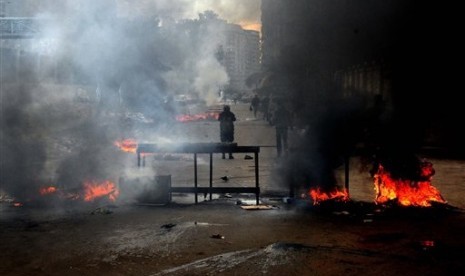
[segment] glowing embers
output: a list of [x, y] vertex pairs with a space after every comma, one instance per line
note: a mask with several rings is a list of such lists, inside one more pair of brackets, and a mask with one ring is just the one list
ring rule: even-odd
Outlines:
[[119, 190], [113, 182], [106, 180], [102, 182], [92, 181], [88, 181], [83, 183], [84, 189], [84, 200], [87, 201], [93, 201], [98, 198], [105, 197], [112, 201], [115, 201], [119, 194]]
[[88, 202], [96, 200], [100, 198], [106, 198], [114, 202], [119, 195], [119, 189], [113, 182], [108, 180], [102, 181], [86, 181], [82, 183], [82, 187], [77, 190], [72, 191], [60, 189], [54, 186], [49, 186], [43, 187], [39, 189], [39, 194], [46, 197], [55, 196], [58, 198], [65, 200], [73, 200], [71, 201], [82, 200]]
[[411, 206], [428, 207], [432, 205], [431, 202], [446, 203], [446, 202], [440, 193], [435, 187], [431, 185], [431, 181], [434, 171], [430, 162], [422, 162], [419, 167], [418, 175], [417, 179], [411, 179], [393, 178], [390, 172], [385, 169], [382, 165], [379, 165], [377, 171], [374, 176], [374, 187], [376, 194], [375, 203], [379, 204], [383, 204], [391, 201], [395, 201], [402, 206]]
[[176, 116], [176, 120], [180, 122], [190, 122], [194, 121], [213, 120], [218, 120], [219, 114], [218, 112], [207, 112], [203, 113], [190, 115], [185, 114]]
[[41, 187], [39, 191], [40, 195], [52, 194], [57, 192], [59, 190], [56, 187], [52, 186], [48, 186], [46, 187]]
[[137, 141], [134, 139], [123, 139], [125, 140], [115, 141], [114, 144], [115, 145], [123, 151], [126, 152], [132, 153], [136, 153], [138, 145]]
[[313, 205], [319, 205], [321, 202], [331, 200], [336, 201], [345, 202], [349, 201], [349, 196], [348, 192], [344, 189], [342, 191], [337, 188], [333, 188], [333, 190], [331, 191], [322, 191], [322, 189], [318, 187], [310, 189], [309, 194], [313, 201]]

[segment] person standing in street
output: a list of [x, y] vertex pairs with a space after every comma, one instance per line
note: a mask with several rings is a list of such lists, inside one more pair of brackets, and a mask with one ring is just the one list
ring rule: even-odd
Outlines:
[[273, 117], [273, 122], [275, 126], [276, 130], [276, 138], [277, 156], [280, 157], [284, 151], [288, 151], [288, 130], [292, 124], [291, 115], [289, 111], [286, 107], [285, 103], [281, 102], [278, 102]]
[[270, 98], [269, 96], [265, 96], [261, 102], [261, 109], [263, 113], [263, 119], [268, 122], [270, 121], [269, 104], [270, 106]]
[[260, 99], [259, 99], [257, 94], [256, 93], [252, 99], [250, 107], [250, 110], [254, 112], [254, 116], [255, 118], [257, 117], [257, 113], [260, 103]]
[[[220, 123], [220, 138], [221, 142], [226, 143], [232, 143], [234, 140], [234, 122], [236, 121], [236, 117], [234, 113], [230, 111], [230, 106], [226, 104], [223, 108], [223, 110], [219, 115], [218, 119]], [[232, 152], [229, 152], [229, 159], [234, 159]], [[225, 159], [225, 154], [223, 151], [222, 155], [222, 159]]]

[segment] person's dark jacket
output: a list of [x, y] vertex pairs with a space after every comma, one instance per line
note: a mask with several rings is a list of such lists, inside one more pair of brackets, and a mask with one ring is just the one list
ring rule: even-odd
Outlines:
[[284, 105], [280, 104], [275, 111], [273, 117], [273, 124], [274, 124], [276, 128], [288, 128], [292, 126], [292, 120], [290, 112], [288, 111]]
[[220, 122], [220, 136], [221, 142], [233, 142], [234, 140], [234, 121], [236, 121], [236, 119], [235, 114], [230, 111], [229, 109], [225, 109], [224, 111], [220, 113], [218, 119]]

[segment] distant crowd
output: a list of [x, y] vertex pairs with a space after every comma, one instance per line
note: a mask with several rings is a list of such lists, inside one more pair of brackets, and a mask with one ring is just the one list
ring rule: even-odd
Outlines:
[[276, 141], [277, 153], [278, 157], [288, 150], [288, 130], [292, 128], [293, 122], [292, 113], [289, 109], [288, 103], [285, 99], [281, 99], [277, 97], [271, 97], [266, 95], [262, 98], [260, 98], [255, 94], [251, 101], [250, 105], [250, 109], [253, 113], [255, 118], [261, 117], [262, 119], [267, 121], [268, 123], [276, 128]]

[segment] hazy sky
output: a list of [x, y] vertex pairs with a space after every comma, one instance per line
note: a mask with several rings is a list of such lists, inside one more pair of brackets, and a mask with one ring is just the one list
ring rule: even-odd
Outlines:
[[171, 16], [176, 19], [185, 18], [197, 18], [199, 13], [208, 10], [212, 10], [218, 14], [222, 18], [229, 22], [242, 25], [246, 29], [260, 30], [260, 8], [261, 0], [144, 0], [138, 1], [118, 0], [119, 12], [122, 15], [133, 16], [148, 15], [162, 12], [163, 15]]
[[[118, 12], [120, 16], [125, 16], [138, 17], [147, 15], [168, 16], [178, 19], [190, 18], [189, 19], [197, 18], [198, 14], [208, 10], [212, 10], [218, 14], [221, 18], [226, 20], [231, 23], [240, 24], [246, 29], [260, 30], [260, 10], [261, 0], [136, 0], [98, 0], [98, 3], [104, 3], [110, 7], [115, 1], [118, 6]], [[81, 5], [89, 0], [63, 0], [59, 2], [55, 0], [12, 0], [7, 2], [7, 9], [10, 16], [33, 16], [38, 13], [59, 12]]]

